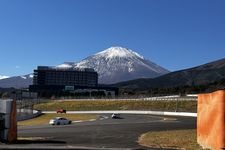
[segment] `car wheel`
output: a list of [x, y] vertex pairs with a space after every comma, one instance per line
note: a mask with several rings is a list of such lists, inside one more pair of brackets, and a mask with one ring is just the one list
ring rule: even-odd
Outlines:
[[73, 121], [69, 121], [69, 124], [73, 123], [71, 122]]

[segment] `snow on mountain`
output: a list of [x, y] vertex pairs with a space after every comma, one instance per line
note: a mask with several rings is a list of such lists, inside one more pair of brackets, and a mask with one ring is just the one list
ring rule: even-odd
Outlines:
[[27, 77], [25, 76], [19, 76], [23, 79], [27, 79]]
[[21, 76], [16, 76], [8, 78], [7, 78], [0, 80], [0, 87], [3, 88], [12, 88], [10, 87], [19, 88], [26, 88], [33, 83], [33, 74], [29, 74]]
[[29, 74], [29, 78], [33, 78], [34, 75], [33, 74]]
[[71, 64], [72, 63], [69, 64], [65, 63], [58, 66], [58, 67], [63, 66], [68, 66], [78, 68], [92, 68], [99, 73], [99, 83], [105, 84], [109, 84], [139, 78], [145, 78], [147, 77], [152, 78], [168, 73], [169, 71], [146, 59], [142, 56], [135, 52], [129, 49], [120, 47], [111, 47], [85, 59], [77, 63]]
[[30, 74], [22, 76], [17, 76], [23, 79], [29, 79], [29, 78], [33, 79], [33, 74]]
[[112, 47], [110, 48], [109, 48], [103, 51], [96, 54], [97, 55], [101, 55], [106, 57], [106, 58], [121, 57], [131, 57], [136, 56], [141, 58], [144, 59], [144, 57], [133, 51], [126, 48], [118, 47]]
[[10, 77], [8, 76], [4, 76], [0, 75], [0, 80], [5, 79]]
[[61, 64], [55, 67], [58, 68], [69, 68], [73, 67], [74, 63], [75, 62], [66, 62], [62, 64]]

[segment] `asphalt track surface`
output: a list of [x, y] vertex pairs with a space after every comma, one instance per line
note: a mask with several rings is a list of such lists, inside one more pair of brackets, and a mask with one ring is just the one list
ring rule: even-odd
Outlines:
[[32, 145], [33, 147], [46, 146], [56, 146], [85, 147], [90, 149], [95, 148], [118, 148], [141, 149], [149, 149], [138, 144], [138, 138], [140, 135], [149, 131], [161, 131], [165, 130], [186, 129], [192, 129], [196, 128], [196, 118], [188, 117], [172, 117], [173, 119], [169, 119], [165, 120], [164, 117], [147, 115], [121, 115], [122, 119], [111, 119], [109, 114], [102, 114], [99, 116], [104, 116], [99, 118], [95, 121], [79, 122], [69, 125], [51, 126], [53, 125], [31, 126], [24, 126], [18, 128], [18, 137], [30, 138], [32, 140], [23, 140], [19, 141], [19, 145]]

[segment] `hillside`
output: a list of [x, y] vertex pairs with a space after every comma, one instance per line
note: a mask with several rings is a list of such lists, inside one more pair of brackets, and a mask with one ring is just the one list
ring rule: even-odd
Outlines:
[[127, 82], [123, 82], [112, 85], [119, 87], [123, 89], [128, 89], [145, 90], [151, 88], [169, 88], [183, 86], [193, 86], [204, 85], [216, 82], [217, 81], [223, 80], [225, 77], [225, 58], [212, 62], [199, 66], [193, 68], [172, 72], [167, 74], [153, 79], [149, 78], [133, 80]]

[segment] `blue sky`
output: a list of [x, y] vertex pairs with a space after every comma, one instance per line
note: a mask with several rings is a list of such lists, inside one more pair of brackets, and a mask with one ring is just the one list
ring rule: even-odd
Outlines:
[[89, 56], [112, 46], [121, 46], [134, 50], [148, 59], [172, 71], [189, 68], [225, 57], [225, 0], [119, 0], [22, 0], [18, 1], [6, 0], [0, 0], [0, 75], [5, 75], [12, 76], [30, 73], [39, 65], [57, 65], [66, 61], [79, 61]]

